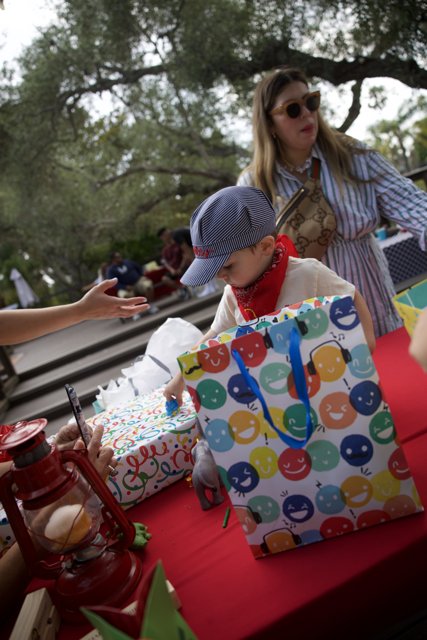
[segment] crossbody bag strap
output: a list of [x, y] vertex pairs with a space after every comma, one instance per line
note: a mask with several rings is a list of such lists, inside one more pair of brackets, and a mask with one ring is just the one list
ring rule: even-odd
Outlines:
[[311, 167], [310, 175], [302, 186], [294, 193], [286, 204], [282, 208], [277, 215], [276, 226], [277, 231], [280, 231], [280, 229], [290, 215], [310, 193], [312, 193], [320, 176], [320, 172], [321, 164], [319, 159], [313, 156]]
[[317, 180], [321, 179], [320, 178], [321, 163], [318, 157], [313, 157], [311, 167], [311, 175], [312, 179]]

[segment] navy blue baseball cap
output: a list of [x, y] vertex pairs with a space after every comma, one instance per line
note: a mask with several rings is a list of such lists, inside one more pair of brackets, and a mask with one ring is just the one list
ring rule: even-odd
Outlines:
[[252, 246], [268, 235], [274, 235], [276, 230], [276, 215], [271, 203], [265, 194], [259, 189], [253, 187], [239, 186], [231, 186], [223, 189], [215, 193], [202, 202], [193, 213], [190, 223], [191, 236], [195, 258], [181, 278], [183, 284], [189, 286], [199, 286], [207, 283], [214, 278], [233, 252]]

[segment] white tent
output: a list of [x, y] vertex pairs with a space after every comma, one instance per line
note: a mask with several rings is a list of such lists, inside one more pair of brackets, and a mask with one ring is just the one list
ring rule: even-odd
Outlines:
[[25, 308], [33, 306], [39, 302], [39, 299], [20, 272], [16, 268], [12, 268], [10, 275], [10, 278], [14, 283], [20, 304], [21, 308]]

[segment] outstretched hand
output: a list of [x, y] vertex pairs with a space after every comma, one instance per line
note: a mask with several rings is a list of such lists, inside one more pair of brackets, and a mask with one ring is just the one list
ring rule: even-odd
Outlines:
[[145, 312], [149, 307], [145, 297], [120, 298], [106, 294], [107, 290], [113, 287], [117, 284], [117, 278], [106, 280], [103, 281], [89, 290], [76, 304], [79, 309], [82, 320], [97, 319], [105, 319], [115, 317], [130, 317], [137, 313]]

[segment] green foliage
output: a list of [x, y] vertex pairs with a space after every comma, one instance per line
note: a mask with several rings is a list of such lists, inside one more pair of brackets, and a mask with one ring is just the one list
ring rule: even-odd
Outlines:
[[[366, 77], [392, 76], [414, 87], [427, 87], [426, 56], [426, 11], [418, 1], [295, 0], [286, 4], [281, 0], [149, 0], [65, 0], [59, 4], [57, 20], [28, 47], [19, 60], [20, 76], [5, 67], [0, 71], [0, 142], [2, 146], [0, 181], [0, 233], [7, 238], [8, 258], [1, 262], [1, 272], [20, 264], [37, 290], [40, 273], [53, 273], [56, 290], [72, 297], [80, 295], [81, 287], [94, 279], [99, 266], [113, 249], [144, 263], [160, 251], [156, 231], [161, 226], [177, 227], [188, 224], [190, 215], [201, 200], [222, 187], [233, 184], [251, 155], [247, 143], [240, 145], [232, 127], [249, 130], [252, 91], [263, 72], [283, 63], [303, 67], [309, 76], [340, 86], [350, 81], [358, 83]], [[375, 144], [404, 163], [425, 160], [425, 124], [400, 136], [401, 122], [395, 129], [375, 131]], [[371, 93], [379, 107], [384, 97], [378, 88]], [[31, 258], [21, 265], [24, 253]]]
[[368, 129], [371, 135], [370, 144], [391, 161], [400, 171], [405, 172], [418, 168], [427, 164], [427, 117], [416, 121], [417, 114], [427, 112], [427, 100], [421, 97], [401, 107], [395, 120], [383, 120]]

